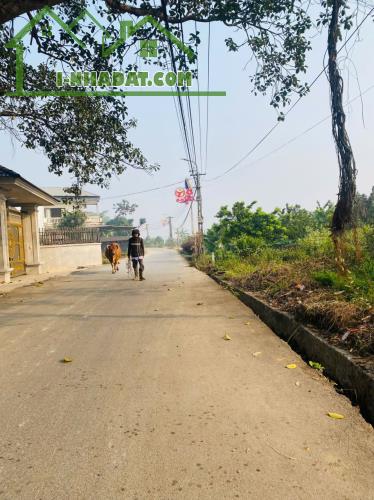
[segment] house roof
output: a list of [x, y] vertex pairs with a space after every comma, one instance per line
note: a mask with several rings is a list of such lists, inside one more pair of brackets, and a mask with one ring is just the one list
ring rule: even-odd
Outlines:
[[20, 174], [14, 171], [0, 165], [0, 193], [4, 195], [7, 201], [8, 206], [23, 206], [27, 205], [48, 206], [52, 206], [58, 203], [58, 200], [42, 189], [36, 186], [22, 177]]
[[[60, 198], [74, 198], [77, 197], [73, 194], [67, 193], [67, 192], [63, 190], [67, 188], [61, 187], [44, 187], [43, 189], [49, 194], [54, 197]], [[82, 190], [80, 196], [79, 194], [78, 198], [100, 198], [100, 196], [96, 194], [83, 190]]]
[[0, 165], [0, 177], [4, 177], [17, 178], [22, 177], [18, 173], [14, 171]]

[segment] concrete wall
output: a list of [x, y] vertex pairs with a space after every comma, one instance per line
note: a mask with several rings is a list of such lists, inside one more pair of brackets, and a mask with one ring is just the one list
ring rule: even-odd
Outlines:
[[44, 246], [40, 246], [41, 273], [51, 273], [63, 271], [72, 271], [81, 266], [94, 266], [102, 264], [101, 243], [92, 243], [90, 244], [78, 244], [66, 245]]

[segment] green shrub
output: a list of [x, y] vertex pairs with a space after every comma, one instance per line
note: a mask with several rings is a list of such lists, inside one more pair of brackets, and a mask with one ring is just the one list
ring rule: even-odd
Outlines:
[[362, 229], [363, 243], [364, 250], [367, 255], [373, 259], [374, 259], [374, 226], [367, 226]]
[[62, 229], [67, 228], [76, 228], [84, 226], [85, 222], [87, 218], [86, 214], [83, 211], [79, 210], [69, 211], [65, 210], [63, 214], [61, 219], [58, 225], [58, 228]]
[[329, 229], [323, 229], [321, 230], [311, 231], [308, 235], [298, 242], [298, 247], [304, 251], [306, 255], [310, 256], [319, 257], [332, 257], [334, 253], [334, 249]]
[[344, 279], [335, 272], [330, 270], [320, 270], [312, 273], [312, 277], [316, 282], [325, 287], [336, 288], [344, 288], [345, 284]]
[[251, 255], [258, 249], [265, 246], [265, 241], [261, 238], [253, 236], [249, 234], [243, 234], [238, 237], [232, 239], [228, 245], [228, 249], [232, 251], [233, 253], [238, 255], [242, 257], [246, 257]]

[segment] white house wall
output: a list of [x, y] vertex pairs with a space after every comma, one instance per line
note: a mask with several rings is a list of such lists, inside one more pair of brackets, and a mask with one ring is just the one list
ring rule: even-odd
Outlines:
[[71, 271], [75, 270], [79, 267], [96, 266], [102, 264], [101, 243], [94, 243], [90, 244], [57, 245], [53, 246], [40, 246], [40, 255], [43, 273], [51, 273], [65, 271]]

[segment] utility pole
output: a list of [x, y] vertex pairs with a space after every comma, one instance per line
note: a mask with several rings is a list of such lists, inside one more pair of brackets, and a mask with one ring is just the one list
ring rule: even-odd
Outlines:
[[204, 253], [204, 230], [203, 225], [204, 221], [203, 216], [202, 202], [201, 181], [201, 175], [204, 175], [199, 173], [198, 169], [192, 173], [192, 175], [195, 181], [197, 209], [198, 229], [197, 252], [200, 256], [200, 254]]
[[170, 216], [166, 219], [168, 219], [169, 229], [169, 236], [170, 240], [173, 240], [173, 234], [172, 219], [175, 218]]
[[193, 237], [195, 233], [194, 218], [193, 202], [191, 202], [190, 215], [191, 213], [191, 234]]
[[199, 254], [204, 253], [204, 223], [202, 203], [201, 178], [201, 176], [206, 174], [201, 174], [197, 165], [193, 160], [181, 159], [190, 163], [190, 172], [195, 182], [196, 193], [197, 211], [198, 226], [197, 241], [197, 253]]
[[203, 216], [202, 203], [201, 182], [200, 178], [202, 174], [201, 174], [197, 171], [192, 174], [192, 175], [195, 181], [196, 191], [196, 197], [198, 214], [198, 232], [202, 234], [203, 234]]

